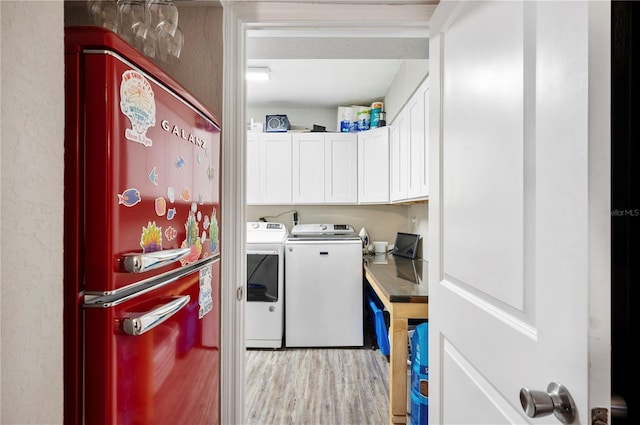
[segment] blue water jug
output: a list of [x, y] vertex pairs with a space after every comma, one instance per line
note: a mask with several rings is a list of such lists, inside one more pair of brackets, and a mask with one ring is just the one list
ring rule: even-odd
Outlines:
[[428, 326], [428, 322], [417, 325], [414, 331], [411, 342], [411, 398], [410, 421], [411, 425], [428, 425]]

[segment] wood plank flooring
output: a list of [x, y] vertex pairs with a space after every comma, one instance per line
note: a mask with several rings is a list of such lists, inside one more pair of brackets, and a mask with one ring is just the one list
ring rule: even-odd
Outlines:
[[246, 425], [380, 425], [388, 423], [389, 391], [389, 363], [379, 350], [365, 349], [340, 349], [326, 348], [296, 349], [289, 348], [281, 350], [248, 349], [246, 353], [245, 397]]

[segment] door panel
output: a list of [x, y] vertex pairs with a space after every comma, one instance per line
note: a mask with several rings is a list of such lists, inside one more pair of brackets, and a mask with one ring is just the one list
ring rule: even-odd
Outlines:
[[[468, 413], [458, 407], [474, 405], [474, 400], [483, 399], [488, 395], [493, 395], [488, 402], [483, 404], [473, 413], [475, 418], [471, 423], [475, 425], [494, 425], [520, 423], [519, 419], [520, 414], [502, 398], [498, 396], [488, 380], [483, 377], [482, 373], [467, 361], [462, 353], [446, 340], [443, 345], [445, 355], [443, 359], [443, 365], [451, 379], [445, 380], [443, 390], [448, 395], [443, 400], [445, 404], [446, 418], [446, 423], [459, 424], [469, 423]], [[466, 391], [460, 392], [454, 387], [448, 387], [453, 382], [465, 385]]]
[[327, 134], [325, 138], [325, 183], [324, 187], [325, 191], [324, 201], [328, 203], [352, 203], [357, 202], [357, 196], [358, 192], [357, 179], [358, 175], [357, 170], [357, 138], [355, 134]]
[[[84, 308], [84, 422], [90, 424], [154, 424], [163, 423], [218, 424], [220, 399], [219, 387], [220, 347], [220, 261], [216, 260], [177, 280], [158, 284], [147, 292], [141, 292], [119, 303], [104, 307], [97, 303]], [[149, 330], [138, 335], [128, 335], [126, 321], [153, 312], [158, 313], [157, 309], [188, 296], [188, 302], [163, 321], [157, 318], [153, 321], [140, 320], [151, 325]]]
[[[444, 97], [448, 100], [443, 109], [443, 125], [447, 133], [447, 144], [442, 167], [444, 191], [447, 195], [443, 200], [443, 226], [446, 232], [443, 249], [444, 271], [448, 279], [471, 287], [486, 299], [493, 299], [522, 311], [523, 295], [523, 258], [524, 167], [523, 154], [526, 130], [523, 126], [523, 31], [523, 4], [518, 2], [501, 2], [490, 7], [483, 7], [478, 3], [465, 8], [461, 13], [460, 23], [450, 27], [444, 40], [445, 64]], [[500, 31], [487, 31], [482, 28], [500, 26]], [[487, 63], [485, 58], [499, 56], [500, 60]], [[468, 69], [478, 70], [469, 74]], [[499, 239], [499, 244], [490, 243]]]
[[292, 134], [293, 168], [293, 203], [323, 203], [325, 199], [325, 137], [323, 133], [312, 133], [308, 134]]
[[[589, 423], [591, 408], [609, 406], [609, 301], [609, 218], [608, 51], [609, 8], [605, 2], [450, 2], [441, 4], [433, 17], [430, 44], [432, 85], [430, 111], [430, 250], [430, 388], [435, 388], [429, 404], [430, 422], [439, 424], [518, 423], [560, 423], [554, 416], [534, 420], [525, 415], [518, 399], [521, 387], [544, 391], [552, 380], [565, 384], [577, 404], [577, 423]], [[596, 56], [603, 59], [604, 66], [588, 59]], [[597, 121], [589, 119], [599, 112]], [[593, 35], [605, 36], [602, 42]]]

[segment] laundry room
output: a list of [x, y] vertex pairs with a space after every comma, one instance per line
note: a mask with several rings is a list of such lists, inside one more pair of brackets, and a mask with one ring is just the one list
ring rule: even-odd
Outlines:
[[[411, 387], [411, 371], [407, 367], [414, 335], [426, 338], [426, 331], [414, 333], [418, 325], [427, 326], [428, 306], [427, 257], [428, 203], [428, 107], [429, 103], [428, 42], [422, 29], [350, 31], [249, 30], [247, 36], [246, 135], [246, 227], [247, 277], [245, 314], [246, 378], [248, 423], [276, 423], [288, 420], [280, 412], [292, 411], [313, 418], [313, 412], [300, 412], [296, 406], [283, 406], [286, 395], [274, 399], [260, 382], [268, 382], [274, 393], [281, 394], [292, 381], [297, 383], [307, 361], [324, 368], [329, 388], [337, 388], [334, 379], [350, 382], [353, 375], [368, 374], [367, 380], [354, 379], [360, 385], [367, 385], [376, 395], [362, 399], [364, 415], [344, 419], [356, 423], [382, 423], [392, 416], [418, 415], [428, 396]], [[349, 395], [319, 390], [306, 392], [312, 406], [317, 395], [339, 410], [360, 410]], [[295, 363], [298, 373], [288, 369]]]

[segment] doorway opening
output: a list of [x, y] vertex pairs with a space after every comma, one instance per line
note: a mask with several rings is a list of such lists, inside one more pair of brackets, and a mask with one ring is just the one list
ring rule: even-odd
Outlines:
[[[227, 196], [226, 216], [235, 218], [227, 222], [227, 240], [237, 239], [237, 235], [243, 234], [242, 243], [227, 246], [237, 259], [247, 257], [244, 245], [245, 226], [247, 214], [245, 201], [246, 197], [246, 126], [250, 117], [246, 116], [244, 72], [247, 65], [247, 34], [251, 31], [281, 30], [324, 31], [335, 35], [339, 31], [368, 30], [391, 35], [408, 29], [428, 31], [428, 22], [438, 3], [412, 2], [390, 5], [385, 1], [364, 4], [345, 4], [341, 2], [309, 3], [279, 3], [267, 4], [261, 3], [247, 4], [231, 2], [225, 6], [225, 35], [224, 72], [225, 77], [223, 126], [226, 130], [222, 142], [228, 148], [223, 154], [224, 163], [235, 169], [238, 184], [234, 185], [228, 180], [223, 183], [223, 191]], [[234, 423], [244, 422], [244, 306], [237, 302], [237, 289], [244, 284], [239, 284], [222, 295], [234, 319], [222, 331], [226, 338], [229, 347], [226, 362], [238, 366], [228, 371], [223, 379], [223, 392], [235, 394], [222, 405], [223, 421]], [[226, 280], [243, 283], [246, 278], [246, 263], [228, 259]]]

